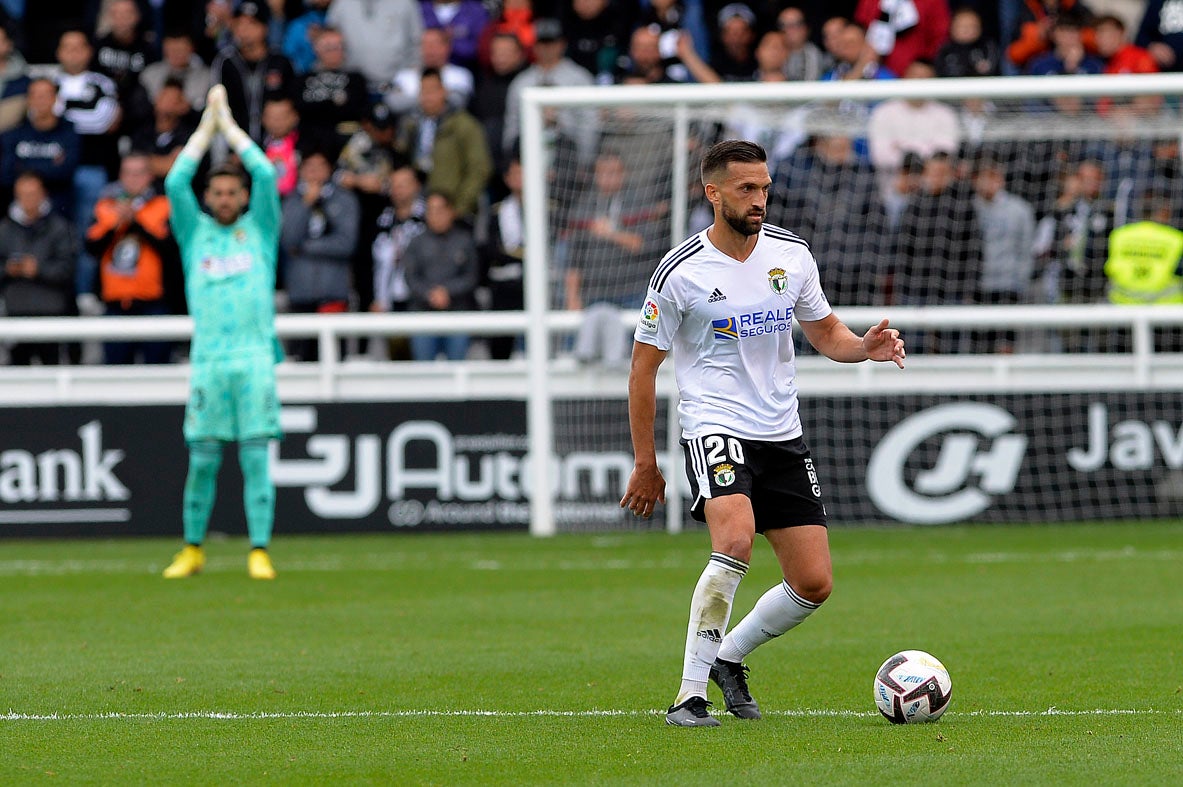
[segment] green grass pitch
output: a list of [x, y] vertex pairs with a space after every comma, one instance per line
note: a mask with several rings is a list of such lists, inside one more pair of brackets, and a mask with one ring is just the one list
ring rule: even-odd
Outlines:
[[[709, 550], [705, 534], [570, 535], [541, 540], [515, 535], [277, 537], [272, 552], [280, 577], [273, 583], [252, 582], [245, 574], [246, 544], [239, 538], [210, 543], [207, 572], [190, 580], [164, 581], [158, 575], [177, 545], [175, 541], [0, 541], [0, 784], [71, 783], [486, 784], [490, 783], [743, 784], [1183, 784], [1183, 523], [1024, 527], [832, 529], [835, 594], [806, 624], [750, 656], [752, 690], [767, 716], [756, 723], [725, 717], [717, 730], [667, 728], [661, 715], [678, 685], [689, 596]], [[908, 647], [929, 650], [950, 668], [955, 693], [948, 713], [936, 724], [892, 727], [874, 711], [871, 686], [875, 670], [888, 655]], [[759, 539], [751, 571], [738, 590], [734, 621], [779, 577], [770, 551]]]

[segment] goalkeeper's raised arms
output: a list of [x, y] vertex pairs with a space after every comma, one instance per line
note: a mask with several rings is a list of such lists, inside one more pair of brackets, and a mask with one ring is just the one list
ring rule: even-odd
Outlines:
[[198, 126], [181, 151], [181, 155], [196, 160], [200, 160], [208, 150], [218, 130], [219, 120], [215, 104], [220, 99], [221, 103], [225, 104], [226, 89], [219, 84], [213, 86], [207, 94], [207, 103], [202, 115]]
[[207, 93], [207, 102], [198, 127], [182, 150], [182, 154], [194, 159], [200, 160], [208, 150], [216, 134], [220, 132], [234, 151], [241, 156], [253, 143], [248, 134], [237, 125], [230, 111], [225, 86], [216, 83]]
[[218, 128], [234, 151], [241, 156], [253, 143], [248, 134], [239, 127], [231, 114], [225, 89], [222, 85], [218, 84], [211, 88], [208, 98], [207, 108], [212, 106], [216, 114]]

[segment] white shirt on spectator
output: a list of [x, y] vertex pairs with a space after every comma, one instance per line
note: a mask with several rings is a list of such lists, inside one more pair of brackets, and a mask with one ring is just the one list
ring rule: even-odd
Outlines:
[[[391, 89], [384, 97], [385, 103], [398, 114], [416, 108], [422, 72], [419, 68], [407, 68], [399, 71], [396, 75]], [[466, 107], [474, 91], [474, 78], [472, 72], [461, 66], [449, 63], [439, 69], [442, 82], [448, 93], [448, 104], [455, 108]]]
[[949, 106], [936, 101], [926, 101], [919, 105], [903, 99], [892, 99], [880, 103], [872, 109], [868, 123], [868, 142], [871, 161], [876, 170], [897, 170], [902, 165], [905, 153], [913, 152], [926, 159], [935, 152], [957, 153], [961, 135], [956, 112]]

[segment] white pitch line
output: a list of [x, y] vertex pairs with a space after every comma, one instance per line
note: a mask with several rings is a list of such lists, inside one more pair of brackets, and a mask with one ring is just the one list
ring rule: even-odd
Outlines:
[[[321, 712], [317, 711], [255, 712], [248, 713], [213, 711], [134, 713], [113, 712], [90, 714], [57, 713], [38, 714], [10, 711], [0, 715], [0, 721], [38, 721], [165, 720], [264, 720], [406, 718], [440, 717], [446, 718], [481, 717], [510, 718], [547, 717], [562, 718], [643, 717], [663, 715], [664, 710], [625, 710], [599, 709], [568, 711], [542, 709], [530, 711], [460, 710], [342, 711]], [[1050, 717], [1183, 715], [1183, 709], [1166, 710], [1150, 709], [1097, 709], [1069, 710], [1052, 707], [1042, 711], [1026, 710], [1005, 711], [987, 710], [968, 711], [963, 714], [951, 713], [950, 717], [961, 715], [972, 717]], [[801, 718], [874, 718], [879, 712], [817, 709], [766, 711], [764, 715]]]
[[[940, 551], [924, 552], [921, 556], [927, 564], [1044, 564], [1128, 561], [1177, 563], [1183, 559], [1183, 550], [1171, 549], [1145, 550], [1126, 547], [1113, 550], [1071, 550], [1052, 553], [986, 552], [955, 556]], [[601, 558], [542, 560], [520, 563], [508, 560], [492, 560], [473, 553], [458, 553], [442, 559], [472, 571], [543, 572], [547, 571], [578, 572], [681, 570], [693, 564], [673, 556], [657, 560], [635, 560], [616, 558]], [[131, 575], [157, 574], [165, 564], [148, 560], [142, 561], [114, 558], [22, 559], [0, 560], [0, 577], [76, 575], [88, 574]], [[416, 564], [420, 556], [401, 551], [392, 551], [348, 558], [330, 555], [312, 559], [276, 559], [281, 572], [320, 573], [397, 570]], [[899, 561], [899, 555], [888, 550], [844, 552], [836, 559], [846, 565], [877, 565]], [[211, 558], [204, 569], [208, 573], [239, 573], [243, 571], [244, 558], [218, 555]]]

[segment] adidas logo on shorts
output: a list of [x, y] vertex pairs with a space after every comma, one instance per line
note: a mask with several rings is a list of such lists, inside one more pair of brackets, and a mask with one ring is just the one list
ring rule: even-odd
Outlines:
[[713, 303], [726, 300], [726, 296], [716, 287], [708, 298], [708, 303]]

